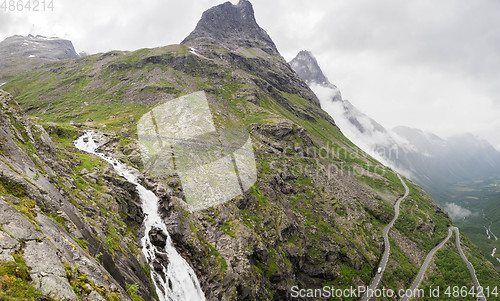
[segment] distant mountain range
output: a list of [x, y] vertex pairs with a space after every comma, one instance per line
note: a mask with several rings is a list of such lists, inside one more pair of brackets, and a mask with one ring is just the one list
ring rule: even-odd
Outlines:
[[[401, 126], [388, 130], [376, 121], [362, 112], [347, 100], [343, 99], [338, 88], [328, 81], [311, 52], [301, 51], [289, 64], [317, 95], [323, 108], [330, 113], [343, 133], [366, 152], [412, 177], [426, 187], [435, 187], [435, 185], [449, 185], [462, 181], [472, 181], [500, 174], [500, 153], [488, 142], [471, 134], [465, 134], [443, 139], [434, 134], [417, 129]], [[439, 179], [439, 183], [435, 182]]]
[[[316, 94], [320, 100], [322, 106], [333, 118], [343, 133], [358, 146], [377, 159], [411, 178], [424, 188], [435, 200], [446, 208], [454, 220], [468, 221], [467, 227], [475, 229], [469, 233], [473, 238], [478, 229], [483, 227], [482, 213], [486, 212], [486, 220], [500, 220], [499, 216], [488, 216], [488, 213], [498, 212], [500, 195], [500, 189], [497, 188], [500, 183], [500, 153], [488, 142], [471, 134], [463, 134], [444, 139], [434, 134], [417, 129], [401, 126], [388, 130], [342, 97], [338, 88], [327, 79], [311, 52], [302, 50], [289, 64]], [[495, 232], [500, 232], [500, 222], [493, 227]], [[473, 218], [481, 215], [481, 219], [469, 222]], [[481, 234], [485, 240], [487, 235]]]
[[365, 151], [371, 155], [384, 163], [394, 166], [395, 161], [390, 159], [391, 155], [402, 153], [400, 143], [396, 142], [397, 136], [387, 130], [377, 122], [360, 111], [347, 100], [343, 99], [340, 90], [326, 78], [312, 53], [308, 51], [301, 51], [290, 63], [291, 66], [297, 73], [310, 87], [316, 94], [320, 100], [322, 108], [328, 112], [334, 119], [341, 130], [348, 138]]
[[0, 83], [17, 74], [32, 70], [46, 63], [61, 60], [78, 58], [80, 54], [77, 54], [71, 41], [52, 37], [50, 38], [38, 35], [37, 36], [29, 35], [28, 36], [14, 35], [0, 42]]

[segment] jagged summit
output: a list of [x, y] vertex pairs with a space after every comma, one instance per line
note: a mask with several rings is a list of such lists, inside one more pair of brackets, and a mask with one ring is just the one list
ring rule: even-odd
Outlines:
[[317, 61], [312, 52], [305, 50], [299, 52], [297, 56], [290, 62], [291, 67], [299, 76], [303, 80], [308, 84], [318, 84], [324, 86], [333, 86], [326, 77], [322, 71]]
[[317, 86], [312, 90], [316, 93], [322, 94], [325, 90], [329, 90], [328, 94], [329, 94], [332, 101], [342, 101], [342, 96], [339, 89], [333, 84], [329, 81], [322, 71], [316, 59], [311, 51], [304, 50], [299, 52], [295, 58], [291, 61], [289, 63], [291, 67], [306, 84], [310, 87]]
[[248, 0], [240, 0], [238, 4], [234, 6], [230, 1], [211, 8], [204, 12], [194, 31], [189, 36], [185, 38], [182, 44], [202, 44], [213, 43], [214, 40], [223, 45], [231, 49], [240, 48], [240, 47], [247, 48], [257, 47], [272, 55], [280, 55], [274, 43], [269, 36], [256, 22], [252, 5]]

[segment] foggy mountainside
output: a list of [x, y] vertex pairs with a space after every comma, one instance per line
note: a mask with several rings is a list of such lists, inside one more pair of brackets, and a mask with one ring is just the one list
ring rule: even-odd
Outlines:
[[322, 107], [334, 117], [338, 126], [346, 136], [371, 155], [406, 175], [420, 185], [430, 196], [447, 210], [455, 223], [481, 248], [483, 255], [499, 268], [500, 261], [491, 251], [498, 246], [498, 242], [489, 232], [500, 233], [500, 189], [500, 153], [486, 141], [471, 134], [457, 135], [444, 139], [422, 130], [401, 126], [388, 130], [352, 105], [348, 100], [343, 99], [339, 89], [326, 78], [312, 53], [307, 51], [302, 51], [289, 63], [292, 67], [320, 98]]

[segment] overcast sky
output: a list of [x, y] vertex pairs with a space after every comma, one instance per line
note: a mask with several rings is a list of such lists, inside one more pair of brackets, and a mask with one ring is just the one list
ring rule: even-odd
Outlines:
[[[314, 53], [327, 77], [340, 88], [344, 98], [349, 100], [362, 111], [389, 129], [399, 124], [428, 130], [443, 136], [465, 132], [471, 132], [487, 139], [500, 151], [500, 0], [415, 0], [411, 1], [391, 0], [307, 0], [252, 0], [257, 21], [269, 34], [284, 57], [289, 61], [301, 50], [307, 49]], [[80, 1], [54, 0], [54, 12], [0, 12], [0, 40], [15, 34], [37, 34], [62, 37], [72, 40], [77, 50], [93, 53], [116, 49], [129, 50], [178, 43], [193, 30], [203, 11], [224, 1], [204, 0], [187, 3], [183, 0], [143, 1], [119, 0], [104, 1], [92, 0]]]

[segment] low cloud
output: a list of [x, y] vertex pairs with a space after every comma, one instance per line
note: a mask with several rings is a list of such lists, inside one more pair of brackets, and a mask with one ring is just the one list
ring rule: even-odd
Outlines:
[[[257, 21], [270, 35], [285, 58], [290, 61], [299, 50], [308, 49], [315, 54], [323, 70], [329, 78], [356, 107], [388, 128], [403, 125], [428, 130], [442, 136], [472, 131], [499, 148], [500, 142], [498, 117], [500, 110], [500, 87], [497, 83], [500, 76], [500, 58], [497, 54], [500, 46], [500, 17], [500, 1], [465, 1], [443, 0], [402, 1], [394, 0], [372, 1], [368, 0], [348, 1], [251, 0], [254, 6]], [[105, 1], [90, 0], [83, 2], [59, 1], [53, 12], [38, 13], [8, 12], [0, 11], [0, 40], [14, 34], [28, 34], [33, 28], [33, 33], [70, 39], [78, 50], [90, 53], [113, 50], [133, 50], [145, 47], [156, 47], [179, 42], [193, 30], [203, 11], [226, 0], [201, 0], [187, 3], [181, 0], [149, 1], [138, 5], [132, 0], [117, 0]]]
[[473, 215], [472, 211], [469, 210], [458, 205], [454, 203], [446, 203], [445, 206], [446, 211], [447, 211], [452, 219], [452, 220], [463, 219], [472, 215]]

